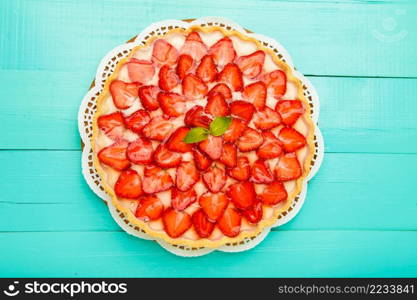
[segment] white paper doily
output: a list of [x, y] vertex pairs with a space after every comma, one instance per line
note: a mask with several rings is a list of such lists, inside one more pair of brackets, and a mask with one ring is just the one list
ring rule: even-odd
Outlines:
[[[291, 58], [283, 46], [273, 39], [259, 34], [249, 32], [237, 24], [226, 19], [215, 17], [205, 17], [191, 21], [167, 20], [155, 23], [146, 28], [132, 41], [116, 47], [103, 58], [98, 67], [93, 86], [82, 100], [78, 115], [78, 126], [81, 138], [84, 145], [82, 153], [82, 172], [86, 181], [91, 189], [102, 199], [106, 202], [112, 217], [124, 231], [141, 239], [154, 240], [168, 251], [179, 256], [192, 257], [205, 255], [213, 251], [234, 252], [244, 251], [252, 248], [259, 244], [268, 234], [272, 227], [281, 226], [294, 218], [303, 205], [307, 191], [307, 183], [317, 172], [323, 159], [324, 151], [324, 144], [322, 135], [317, 125], [319, 114], [319, 99], [316, 91], [310, 81], [294, 68]], [[311, 163], [312, 167], [307, 178], [303, 183], [303, 188], [293, 201], [290, 207], [279, 215], [277, 221], [271, 228], [267, 228], [254, 238], [247, 238], [238, 243], [230, 244], [215, 249], [207, 248], [194, 248], [186, 246], [172, 245], [161, 240], [152, 238], [135, 225], [130, 223], [123, 213], [117, 210], [112, 204], [110, 196], [105, 191], [101, 184], [101, 180], [93, 164], [93, 154], [90, 140], [92, 135], [92, 122], [97, 108], [96, 99], [101, 92], [105, 82], [119, 61], [129, 55], [133, 48], [146, 42], [150, 37], [161, 35], [174, 28], [181, 28], [185, 29], [193, 25], [208, 26], [219, 26], [226, 30], [234, 30], [258, 40], [266, 47], [271, 49], [276, 53], [277, 57], [288, 64], [293, 70], [294, 75], [302, 82], [304, 95], [310, 106], [311, 116], [315, 124], [315, 152]]]

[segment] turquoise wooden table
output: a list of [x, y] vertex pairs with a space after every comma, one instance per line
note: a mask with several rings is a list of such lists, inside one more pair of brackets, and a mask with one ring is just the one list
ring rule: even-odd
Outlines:
[[[223, 277], [308, 276], [417, 276], [417, 6], [415, 1], [282, 1], [262, 0], [194, 1], [72, 0], [68, 1], [2, 0], [0, 4], [0, 118], [1, 122], [0, 153], [0, 276], [157, 276], [219, 276]], [[80, 141], [77, 129], [77, 111], [81, 100], [88, 89], [100, 59], [111, 49], [135, 35], [152, 22], [165, 19], [180, 19], [220, 14], [256, 32], [271, 36], [279, 40], [290, 53], [297, 68], [308, 77], [317, 88], [321, 101], [320, 125], [325, 139], [325, 158], [320, 171], [311, 182], [305, 205], [297, 217], [288, 224], [273, 230], [265, 241], [253, 250], [237, 254], [217, 253], [194, 259], [186, 259], [172, 255], [153, 242], [140, 240], [126, 234], [115, 224], [103, 202], [90, 191], [81, 174], [80, 157]]]

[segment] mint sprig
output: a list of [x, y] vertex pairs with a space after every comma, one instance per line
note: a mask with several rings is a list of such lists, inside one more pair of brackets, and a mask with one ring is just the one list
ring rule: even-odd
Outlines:
[[217, 136], [221, 136], [227, 131], [230, 126], [232, 121], [232, 117], [217, 117], [210, 123], [209, 130], [202, 127], [195, 127], [190, 130], [185, 137], [183, 141], [188, 144], [200, 142], [207, 139], [209, 135]]

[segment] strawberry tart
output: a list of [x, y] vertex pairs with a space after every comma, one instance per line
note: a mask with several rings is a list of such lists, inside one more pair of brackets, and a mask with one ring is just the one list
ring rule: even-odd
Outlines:
[[303, 95], [301, 82], [293, 75], [290, 67], [276, 57], [275, 53], [254, 39], [241, 33], [213, 26], [195, 26], [187, 29], [176, 28], [163, 35], [149, 39], [146, 44], [134, 48], [128, 57], [120, 61], [105, 84], [97, 102], [97, 110], [93, 123], [92, 143], [94, 155], [94, 165], [100, 175], [104, 188], [112, 198], [113, 205], [127, 216], [129, 221], [153, 237], [175, 245], [212, 248], [254, 237], [275, 223], [280, 212], [288, 208], [299, 193], [309, 171], [314, 150], [314, 124], [310, 117], [310, 108]]

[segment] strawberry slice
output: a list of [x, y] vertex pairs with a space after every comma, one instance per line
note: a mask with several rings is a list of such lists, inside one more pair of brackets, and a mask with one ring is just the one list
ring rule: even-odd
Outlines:
[[262, 145], [258, 148], [257, 153], [258, 157], [262, 159], [272, 159], [280, 156], [282, 152], [282, 146], [281, 148], [282, 143], [278, 140], [272, 132], [263, 132], [262, 134], [264, 141]]
[[222, 94], [226, 101], [231, 100], [232, 96], [232, 93], [230, 89], [226, 84], [222, 83], [218, 83], [209, 91], [208, 96], [214, 95], [214, 94], [218, 93]]
[[269, 164], [263, 160], [261, 159], [257, 159], [252, 166], [251, 171], [252, 175], [250, 180], [255, 183], [271, 183], [274, 179], [274, 177], [269, 167]]
[[291, 153], [287, 153], [283, 155], [279, 158], [279, 161], [275, 169], [275, 173], [277, 180], [283, 181], [287, 181], [292, 180], [299, 178], [302, 174], [302, 169], [297, 157], [295, 153], [293, 152]]
[[171, 131], [173, 127], [173, 125], [169, 119], [161, 116], [159, 116], [151, 119], [151, 121], [144, 127], [142, 131], [145, 137], [149, 138], [154, 140], [163, 141]]
[[98, 157], [101, 162], [111, 167], [116, 170], [120, 171], [125, 169], [129, 167], [130, 163], [126, 156], [126, 150], [128, 146], [128, 141], [120, 140], [111, 145], [106, 147], [102, 149], [98, 152]]
[[218, 227], [223, 233], [225, 235], [229, 237], [233, 237], [237, 236], [240, 232], [241, 222], [241, 214], [235, 209], [231, 207], [228, 207], [225, 211], [221, 218], [219, 219], [217, 223]]
[[198, 32], [191, 32], [186, 38], [186, 39], [180, 51], [181, 54], [185, 54], [190, 55], [193, 59], [197, 61], [201, 60], [202, 57], [207, 54], [207, 47], [203, 42]]
[[159, 219], [161, 217], [164, 210], [164, 206], [163, 203], [157, 196], [153, 195], [147, 195], [141, 197], [136, 210], [135, 215], [137, 218], [146, 222]]
[[184, 96], [189, 99], [193, 100], [197, 99], [201, 99], [205, 97], [208, 91], [207, 85], [198, 77], [194, 75], [190, 74], [189, 74], [187, 75], [186, 75], [182, 82], [182, 91]]
[[263, 142], [263, 138], [261, 134], [257, 131], [256, 130], [251, 128], [247, 128], [240, 137], [238, 141], [238, 147], [240, 151], [245, 152], [251, 151], [256, 149], [261, 146]]
[[262, 219], [263, 215], [263, 209], [262, 202], [258, 200], [253, 204], [252, 208], [251, 206], [248, 210], [243, 211], [243, 216], [251, 223], [256, 224]]
[[305, 146], [306, 144], [306, 140], [304, 136], [299, 132], [293, 128], [289, 127], [283, 127], [280, 131], [278, 135], [278, 139], [282, 142], [285, 152], [293, 152]]
[[242, 93], [243, 98], [248, 101], [254, 105], [256, 109], [262, 109], [265, 107], [267, 95], [267, 90], [266, 86], [263, 82], [259, 81], [254, 83], [247, 85], [244, 89]]
[[244, 181], [242, 182], [238, 182], [230, 185], [227, 191], [227, 195], [231, 200], [234, 205], [239, 209], [245, 210], [251, 207], [254, 203], [256, 199], [256, 195], [254, 186], [252, 182]]
[[213, 221], [213, 222], [219, 219], [228, 205], [229, 201], [224, 193], [212, 193], [208, 192], [200, 196], [199, 200], [199, 204], [202, 208], [204, 212], [207, 216], [209, 220]]
[[212, 162], [206, 155], [196, 148], [194, 148], [193, 151], [193, 156], [195, 161], [196, 167], [200, 170], [205, 170], [210, 166]]
[[277, 102], [275, 109], [281, 116], [282, 120], [283, 123], [288, 126], [292, 126], [297, 120], [305, 111], [305, 110], [301, 101], [299, 100], [281, 100]]
[[120, 109], [126, 109], [130, 107], [134, 102], [138, 96], [138, 92], [139, 84], [135, 83], [128, 83], [118, 80], [113, 80], [110, 85], [110, 91], [115, 106]]
[[197, 169], [194, 162], [192, 161], [187, 161], [189, 162], [183, 161], [178, 167], [176, 173], [176, 184], [177, 188], [181, 191], [187, 191], [193, 187], [195, 183], [199, 180], [200, 176], [200, 174]]
[[221, 94], [217, 93], [218, 94], [210, 95], [208, 98], [207, 103], [205, 108], [205, 112], [215, 117], [218, 116], [225, 116], [229, 114], [229, 108], [227, 103], [225, 99]]
[[239, 100], [231, 103], [230, 107], [231, 115], [238, 118], [246, 122], [244, 123], [249, 123], [251, 120], [255, 111], [255, 107], [250, 103], [246, 101]]
[[165, 170], [153, 165], [145, 166], [144, 172], [144, 176], [142, 186], [144, 193], [151, 194], [156, 193], [170, 189], [173, 185], [173, 181], [169, 173]]
[[207, 55], [202, 58], [202, 59], [198, 67], [197, 66], [196, 74], [202, 81], [206, 83], [211, 82], [216, 78], [217, 72], [217, 68], [214, 61], [213, 57], [211, 55]]
[[121, 198], [135, 199], [143, 194], [141, 183], [141, 179], [139, 175], [136, 171], [131, 169], [126, 170], [122, 171], [117, 180], [115, 184], [114, 189], [116, 195]]
[[274, 182], [270, 184], [265, 186], [264, 190], [258, 196], [258, 197], [262, 202], [263, 204], [268, 205], [274, 205], [278, 204], [278, 203], [286, 200], [288, 196], [287, 192], [283, 183], [278, 181], [274, 181]]
[[234, 142], [241, 136], [246, 129], [247, 127], [245, 123], [243, 121], [233, 118], [231, 124], [223, 136], [224, 141], [233, 143]]
[[228, 170], [228, 175], [233, 178], [240, 181], [245, 181], [249, 179], [250, 175], [250, 167], [248, 158], [245, 156], [241, 156], [237, 158], [237, 162], [236, 167], [232, 168]]
[[177, 61], [178, 57], [178, 53], [177, 49], [163, 39], [159, 39], [154, 42], [152, 54], [152, 61], [160, 66], [165, 64], [170, 66], [175, 64]]
[[165, 144], [160, 144], [156, 149], [153, 155], [154, 160], [157, 165], [163, 168], [169, 168], [176, 167], [181, 163], [182, 159], [182, 157], [180, 153], [174, 152], [169, 150]]
[[197, 195], [195, 190], [194, 189], [190, 189], [187, 191], [181, 191], [177, 188], [173, 188], [171, 191], [171, 204], [173, 208], [180, 211], [185, 209], [197, 200]]
[[152, 62], [145, 60], [140, 60], [133, 58], [127, 64], [127, 68], [129, 77], [132, 82], [136, 82], [138, 83], [145, 84], [150, 81], [151, 81], [155, 73], [155, 69], [152, 63]]
[[201, 127], [208, 128], [212, 120], [209, 116], [205, 115], [203, 106], [197, 105], [191, 108], [186, 114], [184, 119], [184, 123], [188, 126], [193, 127]]
[[237, 66], [238, 65], [244, 76], [246, 76], [251, 79], [252, 79], [259, 75], [261, 72], [263, 68], [265, 58], [265, 54], [263, 51], [259, 50], [249, 55], [239, 57], [236, 61]]
[[206, 154], [213, 160], [215, 160], [219, 159], [222, 153], [222, 147], [223, 141], [221, 137], [217, 137], [215, 136], [209, 135], [209, 137], [205, 140], [199, 143], [199, 148]]
[[265, 107], [265, 108], [260, 110], [255, 114], [254, 119], [254, 124], [258, 129], [263, 130], [271, 129], [278, 126], [281, 122], [281, 118], [279, 114], [277, 112], [266, 106]]
[[243, 87], [243, 81], [242, 74], [239, 68], [236, 64], [230, 63], [224, 67], [224, 68], [218, 75], [217, 81], [225, 83], [234, 91], [242, 91]]
[[149, 114], [146, 110], [140, 109], [129, 116], [124, 118], [124, 122], [126, 127], [136, 133], [141, 133], [144, 126], [148, 124], [150, 122], [150, 118]]
[[209, 190], [213, 193], [217, 193], [223, 188], [226, 183], [227, 177], [225, 171], [225, 169], [223, 165], [216, 164], [212, 164], [208, 170], [204, 173], [202, 178], [204, 183]]
[[192, 216], [192, 222], [194, 226], [194, 228], [198, 235], [202, 238], [208, 238], [211, 234], [215, 228], [215, 224], [209, 221], [202, 209], [198, 209]]
[[101, 116], [97, 119], [97, 123], [100, 130], [104, 132], [107, 136], [114, 140], [116, 140], [122, 137], [125, 129], [124, 126], [124, 120], [123, 115], [119, 112], [115, 112], [110, 114]]
[[176, 73], [173, 69], [166, 65], [162, 66], [159, 72], [159, 79], [158, 84], [161, 89], [169, 92], [170, 91], [176, 87], [180, 82], [180, 81]]
[[143, 86], [138, 89], [138, 94], [143, 107], [147, 110], [149, 111], [153, 111], [159, 108], [159, 104], [157, 100], [157, 96], [160, 90], [157, 86], [149, 85], [147, 86]]
[[192, 221], [190, 215], [183, 211], [178, 211], [171, 208], [169, 208], [163, 212], [162, 218], [165, 232], [172, 238], [177, 238], [184, 234], [192, 225]]
[[271, 72], [264, 75], [263, 80], [265, 83], [269, 91], [270, 90], [271, 91], [274, 98], [279, 99], [285, 94], [286, 90], [286, 84], [287, 82], [286, 75], [283, 71], [279, 70], [276, 70]]
[[180, 80], [183, 80], [186, 75], [192, 71], [194, 64], [194, 62], [191, 56], [187, 55], [184, 54], [179, 57], [178, 62], [176, 69], [177, 74]]
[[211, 46], [209, 50], [209, 54], [212, 55], [217, 65], [223, 66], [229, 63], [233, 62], [236, 56], [236, 52], [233, 46], [233, 43], [231, 39], [227, 37], [224, 37]]
[[176, 117], [180, 116], [184, 113], [186, 108], [185, 99], [182, 95], [176, 93], [168, 92], [160, 92], [157, 97], [160, 106], [165, 115], [171, 116], [172, 117]]
[[222, 152], [221, 156], [219, 160], [228, 167], [235, 167], [237, 163], [237, 150], [235, 146], [235, 145], [227, 143], [223, 145]]
[[138, 164], [147, 164], [151, 162], [152, 160], [153, 151], [153, 147], [151, 141], [146, 138], [142, 137], [140, 137], [135, 141], [130, 143], [127, 149], [127, 156], [129, 160], [133, 163]]
[[183, 141], [190, 129], [186, 127], [180, 127], [176, 129], [176, 130], [170, 137], [167, 142], [167, 146], [169, 150], [182, 153], [189, 152], [192, 150], [192, 144], [188, 144]]

